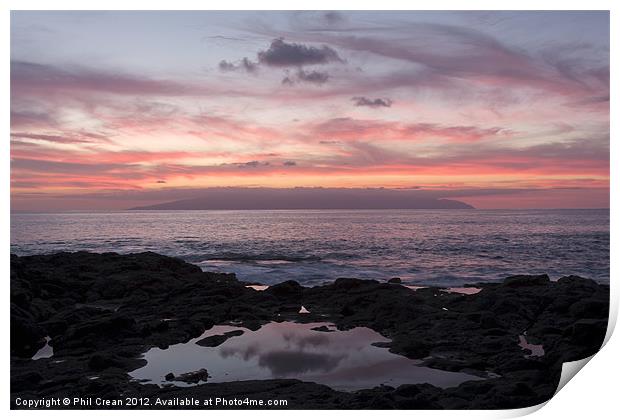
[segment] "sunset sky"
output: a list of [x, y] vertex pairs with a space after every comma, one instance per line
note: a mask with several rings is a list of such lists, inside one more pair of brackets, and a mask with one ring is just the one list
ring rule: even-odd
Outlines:
[[12, 209], [21, 210], [117, 209], [193, 197], [210, 187], [376, 187], [438, 191], [439, 196], [460, 200], [480, 208], [609, 207], [609, 14], [605, 12], [11, 12], [11, 159]]

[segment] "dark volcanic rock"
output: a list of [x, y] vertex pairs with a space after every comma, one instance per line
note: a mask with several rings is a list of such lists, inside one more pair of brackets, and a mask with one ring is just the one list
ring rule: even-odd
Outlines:
[[133, 358], [124, 358], [109, 353], [105, 353], [96, 353], [89, 358], [88, 363], [88, 367], [94, 371], [98, 372], [104, 370], [112, 368], [119, 368], [125, 370], [133, 370], [146, 364], [146, 362], [142, 360], [137, 360]]
[[322, 332], [331, 332], [334, 330], [330, 330], [327, 326], [323, 325], [321, 326], [312, 328], [311, 330]]
[[168, 379], [168, 375], [166, 375], [166, 380], [171, 380], [184, 382], [190, 384], [195, 384], [201, 381], [206, 382], [209, 377], [207, 369], [204, 368], [197, 371], [184, 373], [178, 376], [173, 375], [173, 379]]
[[44, 346], [45, 340], [45, 331], [35, 320], [32, 314], [12, 303], [11, 304], [11, 309], [10, 324], [11, 354], [26, 357], [32, 357], [40, 347]]
[[518, 275], [507, 277], [504, 281], [502, 285], [512, 287], [523, 287], [540, 286], [545, 284], [550, 281], [549, 276], [545, 274], [543, 275], [538, 275], [534, 276], [530, 275]]
[[[489, 409], [525, 407], [544, 402], [555, 393], [563, 362], [591, 356], [600, 348], [606, 331], [609, 306], [609, 287], [573, 275], [552, 283], [546, 275], [509, 277], [502, 283], [477, 284], [483, 291], [473, 295], [459, 295], [431, 287], [414, 291], [393, 282], [340, 278], [328, 285], [306, 288], [291, 280], [259, 292], [247, 287], [230, 274], [204, 273], [199, 268], [177, 259], [150, 253], [124, 255], [79, 252], [23, 257], [11, 256], [11, 398], [64, 397], [69, 394], [117, 398], [122, 395], [155, 398], [226, 398], [287, 399], [287, 408], [376, 408], [407, 409], [466, 408]], [[199, 337], [206, 330], [218, 324], [236, 325], [255, 330], [267, 322], [289, 320], [300, 322], [331, 322], [341, 331], [360, 326], [371, 328], [392, 341], [374, 344], [405, 356], [422, 360], [425, 367], [473, 373], [488, 379], [466, 382], [457, 387], [443, 389], [426, 384], [403, 385], [396, 388], [381, 386], [355, 392], [340, 392], [319, 384], [285, 380], [202, 383], [209, 378], [206, 370], [164, 377], [169, 382], [165, 387], [133, 381], [127, 373], [146, 364], [141, 355], [152, 347], [164, 348]], [[519, 347], [519, 336], [526, 332], [530, 343], [543, 345], [544, 356], [525, 358], [528, 353]], [[237, 330], [199, 340], [199, 345], [216, 346], [243, 331]], [[44, 344], [48, 335], [55, 354], [50, 358], [30, 359]], [[176, 380], [191, 383], [191, 387], [175, 386]], [[309, 314], [297, 314], [302, 305], [311, 310]]]
[[296, 281], [289, 280], [285, 282], [277, 284], [268, 288], [264, 293], [270, 294], [282, 298], [289, 298], [293, 299], [301, 297], [304, 288]]
[[196, 344], [205, 347], [214, 347], [218, 346], [223, 343], [230, 338], [233, 337], [242, 335], [244, 332], [241, 330], [235, 330], [219, 335], [215, 335], [206, 337], [196, 342]]
[[607, 322], [603, 319], [580, 319], [573, 324], [567, 331], [567, 334], [572, 341], [577, 344], [587, 345], [590, 343], [603, 342], [607, 328]]

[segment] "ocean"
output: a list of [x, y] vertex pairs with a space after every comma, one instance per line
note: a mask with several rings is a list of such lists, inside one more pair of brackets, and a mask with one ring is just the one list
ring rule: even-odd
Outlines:
[[601, 283], [609, 283], [609, 248], [610, 234], [609, 209], [599, 210], [367, 210], [159, 211], [77, 212], [35, 214], [17, 213], [11, 214], [11, 252], [20, 255], [73, 251], [110, 252], [127, 253], [149, 251], [177, 257], [199, 266], [205, 271], [234, 272], [240, 280], [271, 284], [294, 279], [304, 285], [317, 285], [343, 277], [385, 280], [397, 276], [408, 284], [452, 286], [481, 281], [500, 281], [508, 275], [548, 273], [552, 280], [571, 274], [591, 278]]

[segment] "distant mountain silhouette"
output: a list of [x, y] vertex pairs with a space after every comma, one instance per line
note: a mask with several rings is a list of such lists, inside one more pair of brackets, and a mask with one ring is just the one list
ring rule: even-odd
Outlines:
[[280, 209], [284, 210], [303, 209], [473, 209], [473, 207], [463, 202], [445, 199], [437, 197], [437, 192], [418, 190], [403, 190], [376, 188], [371, 189], [351, 188], [214, 188], [205, 190], [204, 196], [146, 206], [136, 207], [129, 210], [273, 210]]

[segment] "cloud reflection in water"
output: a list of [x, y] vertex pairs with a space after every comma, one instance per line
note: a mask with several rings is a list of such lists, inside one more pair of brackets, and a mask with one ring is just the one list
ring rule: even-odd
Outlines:
[[[144, 355], [147, 365], [130, 373], [135, 378], [161, 384], [165, 383], [164, 376], [169, 372], [179, 374], [205, 368], [210, 372], [209, 382], [225, 382], [243, 380], [261, 380], [281, 378], [288, 378], [324, 384], [336, 389], [351, 390], [370, 388], [382, 384], [396, 386], [407, 383], [430, 383], [441, 387], [455, 386], [467, 380], [481, 379], [474, 376], [458, 372], [448, 372], [419, 366], [417, 361], [392, 353], [386, 348], [375, 347], [371, 343], [390, 341], [369, 328], [360, 327], [345, 331], [334, 330], [333, 325], [326, 323], [314, 323], [300, 324], [292, 322], [270, 322], [255, 332], [235, 326], [218, 325], [208, 330], [201, 336], [186, 343], [174, 345], [165, 350], [153, 348]], [[245, 332], [241, 335], [229, 338], [217, 347], [202, 347], [195, 343], [208, 336], [219, 335], [239, 328]], [[321, 326], [329, 326], [333, 330], [329, 332], [312, 330]], [[186, 384], [175, 382], [175, 385], [183, 386]]]

